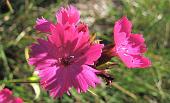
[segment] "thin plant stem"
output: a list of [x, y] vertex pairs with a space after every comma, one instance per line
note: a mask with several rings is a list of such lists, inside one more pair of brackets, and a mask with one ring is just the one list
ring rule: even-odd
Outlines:
[[114, 82], [113, 81], [111, 85], [113, 86], [124, 93], [136, 100], [137, 100], [137, 96], [133, 93], [127, 90], [116, 83]]
[[11, 13], [14, 13], [14, 11], [11, 4], [9, 0], [6, 0], [6, 3]]
[[12, 80], [4, 80], [0, 81], [0, 84], [4, 84], [13, 83], [39, 83], [39, 81], [38, 80], [34, 80], [22, 79], [14, 79]]

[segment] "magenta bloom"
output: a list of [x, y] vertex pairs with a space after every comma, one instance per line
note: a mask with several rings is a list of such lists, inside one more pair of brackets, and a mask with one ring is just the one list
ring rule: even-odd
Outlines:
[[[37, 44], [33, 44], [31, 48], [32, 49], [31, 54], [29, 61], [30, 64], [35, 66], [37, 71], [39, 72], [39, 77], [41, 78], [40, 82], [43, 87], [50, 92], [50, 95], [54, 97], [61, 97], [65, 91], [68, 95], [69, 94], [69, 90], [73, 87], [80, 93], [81, 92], [86, 92], [89, 87], [90, 86], [95, 87], [96, 83], [100, 83], [100, 79], [98, 78], [97, 77], [95, 73], [99, 71], [94, 69], [89, 65], [93, 65], [94, 63], [101, 55], [103, 45], [101, 44], [91, 44], [89, 41], [89, 35], [83, 35], [88, 33], [88, 30], [85, 25], [81, 24], [83, 25], [77, 27], [73, 25], [66, 29], [65, 28], [63, 24], [56, 24], [56, 26], [50, 26], [50, 31], [51, 35], [48, 35], [48, 40], [39, 39]], [[77, 29], [80, 28], [82, 29]]]
[[22, 99], [20, 98], [15, 97], [12, 95], [12, 91], [10, 91], [10, 90], [6, 88], [0, 91], [0, 103], [23, 103]]
[[123, 18], [119, 20], [115, 23], [114, 30], [114, 39], [115, 47], [113, 49], [113, 54], [118, 56], [128, 68], [145, 68], [150, 66], [151, 65], [151, 61], [147, 58], [143, 56], [143, 53], [147, 51], [146, 45], [145, 45], [143, 36], [140, 34], [132, 34], [131, 31], [132, 27], [132, 23], [125, 17], [123, 17]]
[[[71, 6], [69, 6], [66, 8], [61, 7], [57, 13], [56, 14], [57, 23], [59, 23], [63, 25], [65, 25], [65, 27], [69, 26], [70, 25], [76, 25], [78, 24], [80, 20], [80, 16], [79, 12], [75, 7], [70, 5]], [[35, 27], [38, 31], [48, 33], [50, 32], [50, 26], [52, 25], [56, 25], [51, 22], [42, 17], [43, 18], [39, 18], [37, 19]]]

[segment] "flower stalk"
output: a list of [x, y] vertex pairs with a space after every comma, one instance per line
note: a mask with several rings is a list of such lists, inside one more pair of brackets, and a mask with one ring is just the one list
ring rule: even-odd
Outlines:
[[5, 80], [1, 80], [0, 83], [1, 84], [16, 83], [39, 83], [39, 79], [38, 78], [36, 79], [31, 79], [34, 77], [30, 77], [27, 79], [19, 79]]

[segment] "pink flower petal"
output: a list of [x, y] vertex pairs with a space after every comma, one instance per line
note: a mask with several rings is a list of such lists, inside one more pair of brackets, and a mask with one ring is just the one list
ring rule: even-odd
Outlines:
[[[115, 27], [114, 31], [115, 33], [122, 32], [126, 33], [128, 36], [131, 32], [132, 27], [132, 23], [126, 18], [128, 17], [123, 16], [125, 17], [123, 17], [115, 23]], [[118, 28], [120, 29], [115, 29]]]
[[96, 84], [100, 83], [100, 78], [99, 80], [93, 71], [94, 69], [88, 66], [84, 65], [81, 66], [83, 67], [78, 67], [75, 65], [72, 66], [64, 68], [58, 68], [58, 69], [54, 67], [55, 68], [50, 68], [42, 70], [41, 69], [39, 76], [40, 74], [41, 80], [41, 85], [43, 85], [43, 87], [50, 91], [50, 95], [54, 97], [60, 97], [64, 94], [62, 93], [67, 93], [72, 86], [74, 86], [78, 91], [79, 92], [86, 92], [89, 86], [95, 87]]
[[61, 55], [59, 55], [55, 52], [58, 52], [56, 51], [61, 52], [57, 50], [55, 46], [51, 43], [42, 39], [38, 39], [38, 43], [40, 44], [32, 44], [30, 56], [29, 60], [29, 64], [32, 65], [36, 66], [36, 69], [43, 69], [47, 67], [50, 67], [57, 64], [57, 62], [56, 58], [60, 56]]
[[119, 55], [124, 64], [127, 64], [125, 65], [129, 68], [146, 68], [151, 66], [151, 62], [148, 58], [138, 55], [131, 55], [127, 54], [119, 53]]
[[80, 16], [79, 11], [73, 6], [71, 5], [66, 8], [64, 8], [62, 7], [56, 14], [57, 22], [64, 25], [67, 23], [72, 24], [77, 24], [79, 22]]
[[83, 23], [81, 23], [77, 26], [78, 32], [82, 32], [84, 36], [85, 35], [89, 35], [89, 30], [87, 24]]
[[93, 45], [92, 45], [84, 55], [85, 55], [87, 59], [86, 60], [86, 64], [91, 65], [93, 65], [94, 61], [97, 61], [101, 55], [102, 51], [102, 48], [105, 46], [101, 44], [95, 44]]
[[144, 39], [142, 35], [140, 34], [131, 34], [129, 39], [128, 42], [128, 47], [127, 45], [128, 53], [131, 54], [140, 54], [146, 52], [147, 49], [145, 43], [144, 44]]
[[36, 21], [35, 29], [41, 32], [49, 33], [50, 31], [50, 25], [53, 25], [51, 22], [47, 20], [42, 17], [42, 18], [39, 19], [38, 17]]

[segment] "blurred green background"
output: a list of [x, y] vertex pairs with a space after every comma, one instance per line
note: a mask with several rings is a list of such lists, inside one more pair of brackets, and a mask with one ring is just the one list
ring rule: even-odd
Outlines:
[[[62, 99], [52, 99], [45, 90], [41, 89], [41, 87], [39, 91], [39, 85], [35, 83], [6, 83], [0, 82], [0, 88], [3, 88], [4, 86], [13, 90], [15, 96], [22, 97], [26, 103], [56, 103], [60, 102], [65, 103], [74, 103], [72, 102], [81, 103], [170, 103], [170, 10], [170, 0], [0, 0], [0, 80], [24, 79], [28, 79], [30, 76], [32, 80], [37, 78], [33, 76], [34, 68], [29, 66], [26, 60], [27, 48], [36, 38], [43, 37], [43, 34], [40, 34], [33, 28], [35, 24], [36, 18], [42, 16], [52, 21], [56, 22], [55, 17], [55, 13], [59, 7], [68, 5], [69, 4], [75, 5], [81, 12], [81, 21], [86, 22], [89, 26], [91, 33], [97, 33], [97, 38], [102, 39], [104, 44], [112, 43], [112, 31], [115, 21], [125, 15], [133, 22], [133, 33], [142, 33], [145, 39], [148, 46], [148, 51], [146, 54], [152, 61], [152, 67], [148, 69], [127, 69], [124, 65], [120, 64], [119, 66], [112, 67], [109, 71], [115, 78], [114, 82], [117, 85], [110, 86], [106, 86], [104, 82], [95, 89], [91, 88], [89, 92], [81, 94], [79, 94], [73, 90], [71, 96], [64, 95]], [[113, 59], [112, 61], [117, 61], [117, 59]]]

